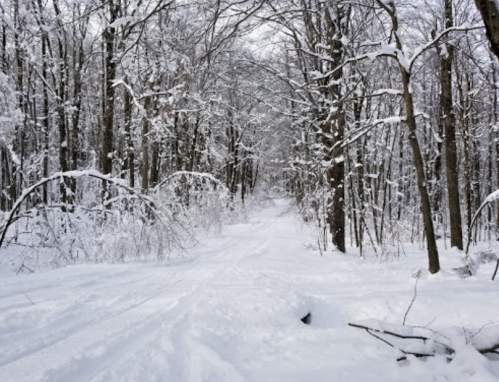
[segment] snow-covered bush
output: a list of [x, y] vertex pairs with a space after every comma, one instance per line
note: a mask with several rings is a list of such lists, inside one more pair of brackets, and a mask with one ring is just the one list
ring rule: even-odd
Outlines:
[[[148, 195], [144, 195], [128, 186], [124, 180], [107, 177], [95, 171], [75, 171], [54, 175], [37, 183], [24, 191], [10, 212], [3, 215], [3, 224], [0, 228], [2, 262], [9, 261], [14, 268], [24, 265], [24, 269], [48, 268], [83, 263], [165, 260], [174, 251], [181, 254], [196, 242], [195, 236], [198, 231], [216, 232], [220, 230], [223, 222], [228, 221], [231, 215], [240, 219], [243, 208], [235, 206], [223, 184], [208, 174], [182, 172], [176, 173], [166, 179]], [[42, 203], [38, 191], [43, 187], [48, 187], [53, 195], [58, 193], [64, 181], [69, 184], [69, 179], [76, 182], [75, 192], [66, 186], [67, 203]]]

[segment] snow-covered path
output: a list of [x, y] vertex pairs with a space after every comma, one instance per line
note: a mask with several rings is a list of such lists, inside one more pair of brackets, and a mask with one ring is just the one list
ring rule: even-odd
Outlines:
[[[351, 255], [330, 254], [322, 257], [308, 246], [315, 240], [308, 228], [301, 225], [284, 201], [277, 201], [275, 205], [256, 213], [247, 223], [229, 226], [220, 237], [205, 240], [192, 254], [192, 260], [174, 264], [84, 265], [29, 275], [0, 277], [0, 382], [162, 381], [168, 382], [389, 381], [494, 381], [499, 375], [498, 367], [490, 361], [489, 372], [456, 370], [441, 360], [415, 361], [410, 365], [402, 366], [395, 361], [395, 350], [357, 330], [348, 328], [347, 322], [371, 317], [401, 323], [413, 294], [414, 280], [410, 277], [416, 266], [425, 267], [425, 260], [420, 255], [386, 264], [373, 261], [363, 261]], [[420, 282], [418, 298], [408, 320], [410, 324], [425, 325], [433, 320], [435, 327], [442, 325], [477, 327], [499, 319], [497, 285], [486, 281], [485, 276], [463, 280], [447, 275], [430, 277]], [[304, 325], [299, 319], [312, 311], [312, 325]]]

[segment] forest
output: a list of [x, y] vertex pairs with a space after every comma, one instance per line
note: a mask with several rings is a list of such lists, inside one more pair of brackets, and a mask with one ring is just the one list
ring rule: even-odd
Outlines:
[[179, 1], [107, 0], [2, 0], [0, 7], [0, 124], [0, 207], [3, 216], [0, 249], [39, 266], [122, 260], [147, 256], [163, 259], [174, 248], [186, 249], [198, 229], [215, 230], [243, 213], [245, 204], [277, 195], [293, 196], [304, 220], [316, 226], [317, 245], [322, 251], [358, 248], [361, 256], [389, 257], [400, 253], [400, 243], [418, 243], [427, 250], [431, 274], [440, 270], [436, 240], [442, 238], [446, 246], [461, 249], [469, 242], [497, 241], [499, 212], [493, 201], [493, 190], [499, 188], [498, 72], [493, 22], [487, 24], [487, 1], [480, 9], [467, 0], [388, 2], [380, 0], [353, 1], [288, 0], [272, 1], [192, 0]]
[[0, 0], [0, 382], [319, 382], [493, 382], [499, 380], [499, 311], [497, 288], [499, 224], [499, 0]]

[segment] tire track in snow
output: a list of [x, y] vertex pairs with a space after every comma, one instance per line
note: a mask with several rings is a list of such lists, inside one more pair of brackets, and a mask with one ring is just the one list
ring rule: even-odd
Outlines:
[[[215, 269], [204, 271], [206, 275], [200, 280], [196, 280], [196, 275], [199, 275], [199, 270], [193, 270], [189, 273], [195, 276], [193, 280], [185, 278], [179, 281], [177, 287], [185, 284], [189, 291], [178, 297], [171, 289], [164, 291], [172, 301], [172, 305], [165, 309], [161, 309], [153, 315], [149, 316], [145, 322], [141, 321], [139, 326], [125, 336], [120, 334], [109, 339], [110, 345], [95, 357], [84, 357], [82, 361], [74, 364], [68, 364], [65, 368], [59, 369], [57, 373], [50, 374], [46, 380], [51, 382], [66, 381], [70, 378], [72, 382], [85, 381], [109, 381], [109, 370], [119, 370], [123, 373], [123, 366], [129, 365], [133, 361], [137, 359], [137, 354], [141, 353], [160, 337], [165, 337], [165, 331], [170, 327], [169, 333], [176, 332], [183, 321], [188, 320], [189, 312], [194, 310], [198, 302], [202, 300], [210, 284], [215, 280], [221, 278], [231, 268], [222, 259], [228, 255], [226, 250], [223, 255], [218, 257], [212, 264], [206, 264]], [[92, 354], [88, 347], [83, 351], [87, 354]], [[193, 288], [188, 288], [192, 281], [196, 282]], [[235, 255], [230, 264], [238, 260]], [[117, 367], [117, 363], [124, 364]]]
[[[8, 290], [13, 287], [15, 287], [16, 291], [15, 293], [3, 294], [0, 291], [0, 305], [2, 300], [21, 295], [24, 293], [28, 294], [33, 292], [37, 293], [42, 293], [49, 291], [60, 289], [59, 281], [64, 279], [58, 276], [58, 270], [53, 270], [47, 272], [39, 273], [35, 275], [29, 275], [29, 277], [36, 277], [40, 275], [44, 276], [53, 272], [54, 276], [56, 276], [55, 280], [51, 280], [49, 285], [40, 285], [35, 283], [41, 283], [49, 281], [45, 278], [42, 280], [34, 280], [26, 279], [29, 284], [36, 284], [28, 289], [24, 289], [21, 294], [17, 289], [17, 283], [19, 282], [15, 277], [13, 282], [4, 284], [3, 287]], [[90, 269], [94, 271], [100, 271], [98, 275], [91, 275], [95, 278], [89, 280], [88, 269], [83, 274], [72, 275], [72, 282], [68, 283], [65, 279], [66, 287], [77, 288], [93, 284], [105, 284], [109, 283], [109, 280], [119, 279], [120, 275], [130, 275], [129, 270], [125, 269], [110, 273], [101, 271], [95, 265], [95, 269]], [[109, 278], [99, 278], [100, 273], [101, 273]]]
[[[112, 349], [101, 356], [90, 361], [81, 363], [81, 368], [77, 370], [68, 370], [57, 378], [52, 377], [51, 381], [65, 381], [69, 375], [73, 373], [78, 374], [78, 378], [72, 377], [72, 381], [85, 381], [102, 382], [112, 380], [114, 371], [118, 370], [121, 375], [124, 369], [128, 370], [125, 374], [130, 376], [138, 373], [137, 369], [144, 366], [144, 362], [149, 362], [157, 356], [158, 342], [165, 338], [174, 339], [173, 346], [175, 352], [184, 354], [180, 360], [175, 357], [177, 362], [183, 362], [185, 357], [192, 358], [192, 350], [197, 349], [201, 352], [196, 355], [199, 362], [207, 361], [214, 362], [220, 367], [224, 364], [225, 372], [231, 375], [230, 380], [235, 382], [244, 380], [234, 367], [220, 358], [216, 358], [214, 350], [200, 344], [186, 344], [185, 341], [193, 341], [189, 333], [191, 321], [190, 317], [210, 289], [210, 285], [221, 279], [234, 268], [235, 264], [250, 254], [261, 251], [268, 246], [268, 237], [264, 244], [260, 242], [248, 249], [234, 253], [227, 250], [205, 265], [214, 269], [207, 272], [207, 276], [198, 282], [191, 291], [180, 298], [175, 306], [160, 313], [159, 317], [150, 322], [144, 330], [140, 330], [134, 335], [132, 340], [122, 344], [118, 342]], [[153, 378], [149, 374], [132, 380], [142, 381], [146, 378], [149, 382]], [[238, 247], [239, 241], [234, 239], [229, 248]], [[262, 224], [257, 230], [268, 230], [268, 224]], [[143, 355], [152, 349], [152, 354], [147, 357]], [[197, 379], [190, 376], [186, 381], [196, 381]], [[158, 381], [164, 381], [164, 375], [159, 377]], [[136, 359], [141, 359], [141, 364], [137, 365]], [[191, 280], [184, 280], [187, 284]], [[198, 273], [199, 269], [192, 272]], [[112, 354], [111, 358], [106, 355]], [[157, 324], [163, 322], [162, 326]]]
[[[65, 325], [63, 319], [33, 328], [27, 342], [25, 337], [19, 346], [6, 357], [0, 358], [0, 381], [6, 381], [27, 382], [44, 381], [48, 382], [67, 381], [73, 382], [95, 380], [108, 381], [99, 377], [111, 374], [118, 363], [129, 367], [133, 360], [152, 345], [157, 345], [174, 337], [175, 332], [183, 327], [188, 331], [183, 322], [188, 321], [191, 313], [205, 296], [214, 280], [222, 278], [236, 263], [248, 257], [265, 251], [272, 230], [271, 221], [264, 219], [259, 221], [242, 224], [227, 235], [222, 247], [210, 245], [197, 251], [202, 255], [195, 258], [187, 267], [179, 266], [168, 268], [151, 279], [148, 273], [150, 269], [140, 269], [135, 273], [128, 268], [115, 272], [100, 271], [96, 274], [79, 276], [77, 280], [60, 277], [48, 285], [42, 285], [44, 280], [36, 280], [27, 291], [32, 291], [37, 297], [48, 296], [51, 303], [65, 303], [60, 297], [54, 301], [52, 292], [57, 289], [57, 294], [67, 298], [76, 289], [82, 292], [73, 297], [77, 302], [89, 303], [93, 299], [87, 296], [88, 292], [95, 293], [98, 300], [100, 290], [127, 288], [127, 293], [114, 300], [114, 293], [104, 293], [104, 308], [108, 310], [102, 314], [102, 304], [89, 312], [97, 312], [96, 316], [79, 318]], [[213, 350], [205, 349], [199, 343], [198, 362], [224, 365], [223, 359], [216, 360]], [[265, 238], [264, 244], [258, 240], [249, 242], [249, 248], [241, 248], [242, 239], [248, 235]], [[9, 306], [10, 310], [15, 310], [29, 315], [34, 307], [30, 305], [23, 308]], [[167, 285], [157, 286], [157, 281], [164, 277], [170, 280]], [[17, 294], [0, 296], [0, 301], [8, 302], [9, 298]], [[237, 381], [237, 370], [227, 371]], [[143, 290], [154, 290], [142, 299]], [[180, 346], [183, 340], [176, 338], [174, 346]], [[133, 365], [131, 372], [137, 371], [140, 365]], [[71, 314], [71, 310], [65, 309], [61, 314]], [[84, 305], [80, 312], [89, 313]]]
[[[199, 298], [193, 307], [185, 315], [184, 319], [170, 329], [170, 336], [173, 340], [174, 348], [178, 350], [170, 363], [182, 365], [176, 376], [178, 381], [187, 382], [198, 382], [207, 380], [214, 381], [249, 382], [248, 377], [233, 364], [227, 360], [215, 349], [206, 344], [200, 339], [195, 326], [193, 316], [198, 305], [207, 301]], [[212, 278], [211, 283], [203, 288], [203, 294], [217, 294], [220, 287], [233, 289], [236, 284], [250, 289], [251, 285], [242, 275], [239, 264], [251, 257], [263, 255], [268, 249], [274, 229], [269, 221], [258, 222], [258, 227], [252, 230], [253, 234], [260, 233], [264, 235], [254, 235], [259, 239], [255, 240], [255, 244], [233, 258], [216, 278]], [[263, 243], [259, 237], [264, 236]], [[99, 380], [94, 382], [103, 382], [106, 380]]]
[[[83, 330], [87, 330], [105, 321], [113, 319], [131, 310], [139, 307], [144, 303], [157, 297], [177, 281], [170, 282], [167, 286], [158, 290], [156, 285], [159, 279], [173, 276], [176, 281], [175, 274], [178, 270], [165, 267], [163, 272], [151, 279], [146, 277], [149, 269], [143, 269], [138, 273], [129, 274], [126, 270], [117, 273], [113, 272], [103, 283], [99, 282], [91, 290], [83, 289], [79, 296], [70, 296], [79, 305], [82, 296], [88, 295], [89, 292], [99, 291], [93, 298], [105, 301], [101, 296], [108, 286], [112, 287], [113, 291], [122, 286], [128, 286], [139, 283], [136, 288], [129, 291], [125, 294], [118, 290], [118, 298], [105, 306], [105, 313], [94, 316], [88, 316], [88, 307], [80, 304], [82, 316], [75, 320], [68, 320], [66, 316], [75, 314], [74, 310], [62, 311], [61, 316], [47, 325], [35, 327], [30, 333], [18, 333], [24, 336], [21, 350], [16, 345], [16, 338], [13, 332], [3, 338], [2, 342], [4, 346], [0, 345], [0, 367], [21, 358], [63, 341], [77, 333]], [[237, 246], [239, 241], [233, 239], [227, 244], [227, 249], [207, 258], [197, 259], [196, 266], [202, 266], [206, 264], [223, 258], [227, 254], [228, 250]], [[43, 301], [41, 297], [37, 294], [39, 301], [34, 308], [31, 303], [25, 304], [27, 315], [37, 314], [36, 309], [47, 309], [47, 301]], [[70, 282], [58, 288], [67, 290], [71, 294], [76, 288], [86, 284], [94, 286], [94, 280], [80, 281], [76, 283]], [[114, 280], [114, 277], [123, 274], [129, 277], [124, 280]], [[104, 310], [101, 305], [93, 309], [98, 313]], [[155, 291], [144, 296], [144, 291], [150, 290], [152, 286]], [[18, 307], [12, 304], [11, 309], [18, 313]], [[53, 287], [42, 289], [43, 295]], [[29, 342], [29, 348], [24, 347]]]
[[[109, 313], [81, 321], [73, 322], [69, 326], [50, 334], [55, 334], [55, 338], [43, 338], [30, 339], [30, 341], [42, 342], [42, 344], [33, 348], [27, 349], [6, 359], [1, 360], [0, 367], [48, 347], [55, 345], [60, 342], [68, 339], [82, 331], [89, 330], [93, 327], [101, 324], [107, 321], [112, 320], [121, 315], [138, 308], [142, 305], [155, 298], [159, 295], [164, 292], [165, 288], [152, 294], [151, 294], [144, 298], [138, 300], [134, 299], [127, 299], [127, 304], [115, 306], [110, 315]], [[40, 331], [51, 328], [55, 329], [58, 328], [57, 323], [56, 323], [47, 327], [36, 328], [35, 336]], [[166, 288], [170, 287], [178, 281], [169, 284]], [[155, 281], [159, 278], [157, 277], [152, 280]]]
[[[73, 369], [89, 355], [95, 356], [97, 349], [105, 350], [105, 346], [118, 350], [121, 345], [145, 335], [149, 328], [148, 323], [152, 325], [152, 329], [162, 321], [161, 315], [162, 311], [170, 309], [178, 304], [178, 299], [190, 291], [181, 291], [166, 298], [161, 299], [161, 295], [168, 293], [188, 277], [187, 276], [170, 284], [152, 296], [121, 313], [89, 326], [51, 344], [43, 348], [14, 360], [0, 368], [0, 381], [10, 381], [9, 375], [24, 375], [23, 381], [30, 382], [39, 380], [46, 381], [56, 381], [55, 377], [64, 369]], [[44, 368], [49, 364], [60, 371], [44, 373], [46, 370], [33, 370], [32, 365], [37, 365]], [[89, 366], [83, 361], [83, 368], [85, 369]], [[72, 378], [66, 379], [62, 378], [61, 381], [75, 380]], [[104, 355], [108, 352], [104, 351]]]
[[[239, 243], [236, 237], [230, 240], [225, 251], [221, 251], [207, 259], [198, 259], [196, 268], [182, 274], [181, 278], [171, 282], [146, 298], [138, 300], [126, 296], [126, 305], [118, 304], [113, 313], [99, 316], [84, 322], [80, 321], [62, 331], [56, 331], [52, 338], [39, 338], [35, 346], [18, 351], [2, 360], [0, 367], [0, 380], [9, 380], [9, 375], [19, 375], [15, 370], [23, 369], [30, 370], [30, 364], [43, 365], [51, 365], [59, 353], [61, 358], [69, 360], [68, 370], [74, 369], [74, 364], [71, 360], [84, 359], [85, 353], [96, 355], [91, 349], [104, 339], [110, 343], [116, 342], [112, 346], [116, 354], [121, 354], [131, 347], [136, 346], [150, 331], [154, 332], [159, 324], [164, 320], [164, 314], [174, 308], [181, 301], [189, 301], [188, 296], [196, 292], [211, 278], [217, 277], [219, 271], [225, 268], [225, 261], [230, 249], [237, 247]], [[196, 280], [200, 274], [198, 268], [208, 268], [216, 266], [216, 271], [204, 271], [206, 275], [202, 281]], [[173, 288], [182, 283], [187, 284], [187, 291], [172, 293]], [[36, 370], [35, 375], [27, 373], [25, 381], [35, 381], [36, 375], [40, 375], [41, 370]], [[68, 284], [69, 291], [77, 285], [89, 283], [89, 281]], [[110, 351], [104, 351], [102, 356], [93, 358], [95, 363], [100, 359], [107, 356]], [[193, 282], [199, 285], [190, 292], [188, 286]], [[174, 309], [174, 311], [185, 309], [189, 306], [188, 302], [179, 305], [186, 307]], [[142, 287], [154, 285], [150, 278]], [[254, 231], [265, 229], [265, 225], [258, 225]], [[165, 308], [154, 307], [159, 300]], [[42, 330], [58, 327], [54, 324], [48, 328], [44, 327], [37, 329]], [[54, 380], [53, 376], [44, 379], [50, 382]], [[94, 339], [91, 334], [96, 332], [100, 333]], [[127, 280], [117, 285], [127, 284], [131, 281]], [[141, 315], [142, 310], [149, 311]], [[111, 282], [103, 284], [112, 286]], [[179, 272], [177, 268], [171, 272]], [[127, 338], [122, 341], [118, 338]], [[156, 280], [163, 275], [158, 275]], [[89, 367], [85, 364], [84, 369]]]

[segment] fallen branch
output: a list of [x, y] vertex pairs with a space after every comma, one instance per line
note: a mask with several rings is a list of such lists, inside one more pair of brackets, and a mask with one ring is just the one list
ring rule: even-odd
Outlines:
[[348, 323], [349, 326], [364, 329], [370, 331], [388, 335], [396, 337], [402, 339], [407, 339], [420, 340], [424, 342], [428, 341], [432, 341], [437, 344], [445, 348], [448, 353], [451, 354], [455, 353], [455, 351], [447, 345], [433, 338], [422, 336], [408, 335], [404, 335], [390, 331], [386, 330], [381, 330], [362, 325], [352, 323]]
[[366, 332], [375, 338], [383, 342], [391, 347], [396, 348], [405, 355], [396, 359], [400, 361], [407, 359], [407, 356], [410, 355], [417, 357], [417, 358], [432, 357], [435, 355], [433, 354], [419, 353], [406, 351], [402, 349], [397, 347], [385, 339], [373, 333], [374, 332], [382, 333], [386, 334], [395, 335], [396, 337], [400, 337], [400, 335], [396, 335], [390, 332], [384, 332], [371, 328], [360, 325], [349, 323], [348, 325], [353, 327], [362, 328], [366, 330]]
[[[410, 355], [419, 358], [432, 357], [439, 353], [438, 348], [434, 345], [437, 345], [443, 349], [449, 361], [451, 361], [456, 351], [447, 344], [436, 339], [431, 336], [407, 334], [401, 334], [393, 330], [388, 330], [378, 327], [378, 328], [362, 324], [354, 323], [348, 323], [349, 326], [356, 328], [363, 329], [370, 335], [391, 347], [398, 349], [405, 356], [397, 358], [397, 361], [405, 360]], [[481, 338], [476, 338], [468, 343], [475, 348], [481, 355], [490, 354], [499, 354], [499, 325], [488, 326], [487, 333], [483, 326], [473, 337], [478, 337], [481, 332]], [[393, 337], [404, 340], [414, 340], [423, 341], [430, 349], [428, 352], [408, 351], [397, 346], [382, 335]], [[401, 330], [407, 331], [408, 329], [412, 331], [416, 327], [404, 326], [400, 326]], [[420, 330], [426, 330], [434, 332], [426, 328], [420, 328]], [[380, 325], [388, 324], [380, 321]]]

